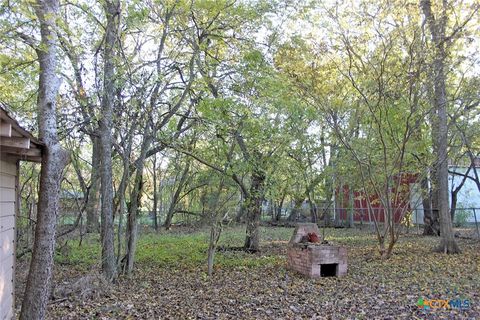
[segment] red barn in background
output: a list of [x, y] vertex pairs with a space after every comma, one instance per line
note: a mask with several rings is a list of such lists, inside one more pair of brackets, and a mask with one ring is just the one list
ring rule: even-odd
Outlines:
[[[347, 221], [349, 214], [353, 206], [353, 218], [354, 222], [373, 222], [375, 217], [377, 222], [384, 222], [386, 216], [384, 207], [376, 194], [367, 195], [360, 191], [354, 190], [352, 193], [348, 185], [345, 185], [341, 188], [336, 188], [336, 199], [337, 207], [335, 213], [339, 215], [340, 220]], [[396, 178], [391, 190], [392, 204], [394, 221], [397, 223], [401, 222], [406, 213], [412, 209], [411, 198], [411, 186], [418, 182], [418, 174], [402, 173], [400, 182], [398, 185], [398, 178]], [[367, 200], [370, 202], [371, 211], [369, 213]], [[351, 197], [353, 194], [353, 202]]]

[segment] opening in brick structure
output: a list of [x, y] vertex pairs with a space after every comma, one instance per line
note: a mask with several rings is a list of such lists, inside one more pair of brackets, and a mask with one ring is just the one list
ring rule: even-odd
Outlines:
[[334, 263], [335, 264], [321, 264], [320, 267], [320, 276], [323, 277], [330, 277], [337, 276], [338, 268], [338, 264]]

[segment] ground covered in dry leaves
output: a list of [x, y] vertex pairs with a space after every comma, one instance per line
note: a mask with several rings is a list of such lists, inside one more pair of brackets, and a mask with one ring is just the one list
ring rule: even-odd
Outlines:
[[[430, 252], [439, 239], [406, 234], [395, 247], [393, 256], [385, 262], [377, 256], [374, 236], [366, 232], [343, 229], [326, 229], [326, 239], [347, 246], [349, 262], [348, 276], [340, 278], [307, 279], [286, 269], [286, 246], [293, 229], [283, 228], [264, 228], [262, 233], [262, 252], [254, 255], [236, 251], [224, 251], [217, 254], [215, 274], [211, 279], [205, 275], [206, 265], [207, 232], [180, 232], [142, 235], [139, 244], [135, 274], [123, 276], [113, 285], [106, 285], [94, 270], [98, 269], [99, 249], [96, 239], [84, 239], [80, 247], [77, 241], [70, 241], [56, 257], [54, 297], [49, 306], [48, 317], [52, 319], [443, 319], [480, 319], [480, 244], [478, 240], [458, 239], [463, 254], [450, 256]], [[422, 310], [417, 305], [419, 298], [430, 299], [460, 299], [469, 301], [469, 308], [455, 308]], [[225, 231], [222, 237], [222, 246], [241, 245], [243, 229], [233, 228]], [[18, 261], [17, 304], [21, 301], [27, 260]]]

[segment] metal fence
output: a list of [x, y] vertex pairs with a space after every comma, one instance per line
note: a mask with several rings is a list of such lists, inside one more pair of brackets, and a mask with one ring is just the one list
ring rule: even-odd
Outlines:
[[[280, 222], [284, 221], [297, 222], [316, 222], [321, 225], [347, 227], [356, 227], [364, 225], [369, 226], [373, 228], [374, 218], [378, 223], [382, 223], [386, 219], [381, 217], [385, 214], [385, 208], [361, 208], [357, 207], [349, 208], [323, 208], [322, 207], [293, 209], [288, 207], [282, 209], [280, 214], [269, 208], [262, 211], [262, 220]], [[398, 223], [404, 226], [407, 232], [415, 230], [418, 234], [423, 233], [424, 219], [425, 215], [429, 216], [436, 215], [438, 218], [438, 210], [434, 209], [427, 210], [422, 208], [417, 208], [406, 210], [403, 208], [393, 208], [392, 211]], [[474, 230], [480, 239], [480, 208], [456, 208], [453, 221], [454, 227]]]
[[[384, 208], [360, 208], [356, 207], [350, 208], [337, 208], [305, 207], [299, 208], [285, 207], [279, 212], [277, 208], [272, 208], [268, 206], [263, 206], [261, 220], [265, 222], [285, 223], [306, 222], [315, 222], [321, 225], [337, 227], [361, 227], [374, 229], [374, 219], [378, 223], [382, 224], [384, 219]], [[398, 212], [397, 217], [400, 221], [396, 221], [404, 227], [406, 232], [410, 232], [423, 233], [424, 216], [438, 213], [434, 209], [428, 211], [422, 208], [416, 208], [412, 210], [408, 210], [404, 213], [399, 209], [393, 209], [393, 213]], [[456, 228], [471, 229], [480, 239], [480, 208], [456, 208], [453, 221]], [[139, 214], [138, 223], [141, 229], [153, 229], [155, 225], [154, 220], [154, 213], [151, 211], [143, 211]], [[199, 217], [180, 213], [175, 216], [174, 224], [184, 224], [189, 225], [202, 222]], [[77, 216], [69, 213], [60, 215], [58, 225], [73, 225]], [[165, 214], [160, 212], [157, 215], [157, 223], [158, 227], [163, 225], [165, 218]], [[82, 214], [81, 226], [85, 224], [84, 218]], [[122, 229], [125, 227], [126, 217], [124, 217]]]

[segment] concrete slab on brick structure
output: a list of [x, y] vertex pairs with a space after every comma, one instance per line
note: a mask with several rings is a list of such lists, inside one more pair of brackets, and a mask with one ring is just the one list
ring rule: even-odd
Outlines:
[[319, 231], [317, 225], [312, 223], [300, 223], [295, 229], [287, 249], [287, 260], [288, 268], [311, 278], [331, 276], [344, 276], [347, 272], [347, 251], [345, 247], [330, 244], [310, 243], [302, 243], [302, 238], [310, 233], [315, 233], [319, 236]]
[[296, 243], [300, 243], [303, 237], [308, 235], [310, 233], [314, 233], [320, 238], [321, 236], [318, 227], [315, 223], [298, 223], [295, 228], [294, 232], [291, 238], [289, 243], [292, 244]]

